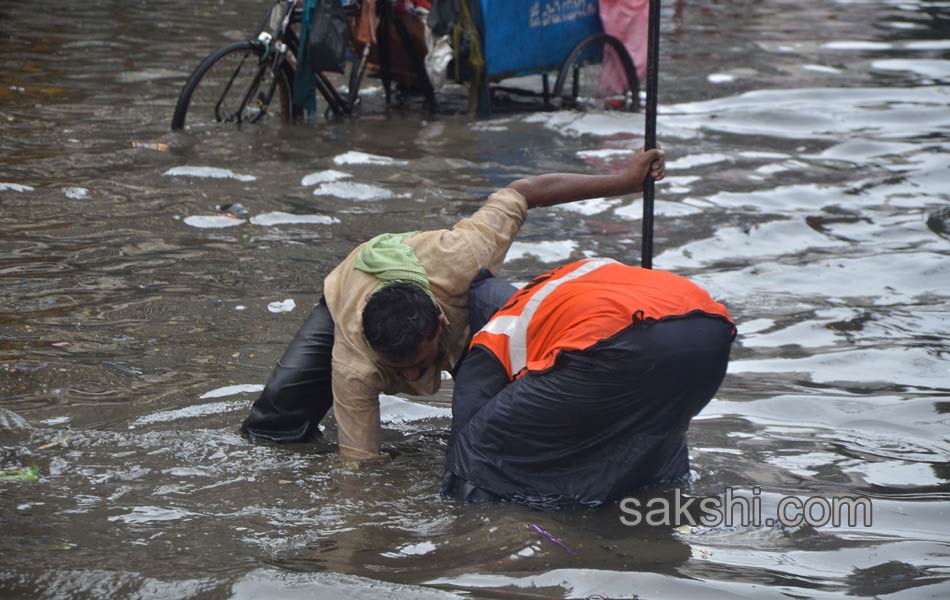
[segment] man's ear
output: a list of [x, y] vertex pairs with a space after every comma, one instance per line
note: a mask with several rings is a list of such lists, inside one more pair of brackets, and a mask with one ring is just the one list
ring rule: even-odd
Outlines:
[[434, 337], [437, 337], [441, 335], [444, 329], [445, 324], [447, 323], [447, 319], [444, 314], [440, 314], [438, 320], [438, 325]]

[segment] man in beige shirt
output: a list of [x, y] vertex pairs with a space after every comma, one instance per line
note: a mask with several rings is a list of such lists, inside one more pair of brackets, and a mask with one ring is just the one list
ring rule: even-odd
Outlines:
[[515, 292], [510, 285], [484, 277], [487, 272], [496, 273], [526, 217], [527, 209], [593, 198], [638, 193], [647, 174], [659, 181], [665, 174], [663, 151], [640, 149], [622, 173], [604, 175], [548, 174], [519, 180], [492, 194], [482, 208], [450, 229], [378, 236], [354, 249], [325, 279], [323, 296], [278, 363], [262, 393], [242, 425], [242, 432], [254, 441], [285, 443], [307, 442], [319, 436], [318, 424], [332, 406], [336, 417], [341, 458], [348, 461], [382, 461], [379, 393], [429, 395], [439, 390], [442, 370], [453, 372], [472, 334]]

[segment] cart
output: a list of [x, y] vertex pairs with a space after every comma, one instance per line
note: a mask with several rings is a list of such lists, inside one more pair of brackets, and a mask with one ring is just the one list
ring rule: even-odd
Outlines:
[[[421, 93], [430, 111], [437, 107], [437, 93], [428, 74], [426, 56], [435, 36], [426, 36], [425, 1], [347, 0], [341, 4], [349, 35], [344, 72], [335, 73], [298, 69], [300, 56], [307, 60], [304, 11], [316, 3], [338, 0], [276, 0], [251, 39], [220, 48], [201, 61], [183, 88], [173, 116], [172, 129], [192, 129], [206, 126], [286, 124], [303, 118], [301, 81], [308, 81], [323, 100], [325, 118], [347, 117], [359, 111], [361, 85], [366, 76], [382, 79], [387, 105], [393, 102], [393, 86], [399, 96]], [[443, 42], [450, 41], [452, 56], [446, 67], [446, 76], [469, 86], [469, 112], [482, 117], [491, 114], [499, 94], [539, 98], [535, 106], [543, 110], [639, 110], [639, 81], [635, 64], [621, 41], [603, 32], [596, 0], [536, 0], [532, 3], [501, 0], [461, 0]], [[540, 91], [505, 84], [528, 75], [541, 75]], [[435, 11], [453, 5], [453, 0], [436, 0], [429, 8]], [[549, 76], [557, 74], [552, 87]]]

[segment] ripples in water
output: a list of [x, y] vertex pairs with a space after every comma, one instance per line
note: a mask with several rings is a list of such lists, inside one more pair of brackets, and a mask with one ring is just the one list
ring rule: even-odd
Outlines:
[[[424, 402], [384, 397], [384, 446], [397, 456], [384, 470], [344, 471], [336, 460], [333, 422], [319, 444], [294, 448], [251, 446], [235, 433], [248, 405], [319, 292], [323, 276], [351, 247], [379, 232], [448, 226], [477, 208], [485, 194], [517, 177], [546, 171], [622, 169], [643, 127], [643, 115], [536, 113], [475, 122], [459, 116], [367, 111], [358, 121], [268, 132], [247, 130], [176, 136], [167, 131], [173, 104], [188, 71], [211, 49], [245, 36], [265, 7], [242, 0], [221, 4], [87, 2], [56, 5], [58, 24], [51, 31], [45, 11], [0, 7], [4, 165], [0, 185], [0, 470], [37, 464], [43, 477], [35, 483], [0, 482], [5, 531], [0, 589], [14, 596], [59, 597], [572, 597], [942, 597], [948, 592], [946, 505], [950, 484], [947, 264], [950, 104], [946, 7], [936, 2], [859, 2], [808, 6], [665, 3], [659, 136], [667, 151], [669, 177], [658, 185], [655, 265], [693, 277], [729, 306], [740, 330], [727, 382], [692, 427], [693, 496], [720, 496], [729, 485], [749, 496], [758, 487], [764, 512], [773, 511], [783, 495], [872, 498], [872, 527], [624, 527], [618, 506], [591, 513], [544, 514], [509, 505], [462, 506], [438, 497], [452, 386]], [[518, 282], [565, 260], [599, 254], [637, 262], [642, 204], [626, 198], [595, 200], [533, 213], [508, 258], [505, 275]], [[237, 219], [221, 214], [228, 203], [247, 208]], [[289, 313], [267, 309], [290, 299]]]

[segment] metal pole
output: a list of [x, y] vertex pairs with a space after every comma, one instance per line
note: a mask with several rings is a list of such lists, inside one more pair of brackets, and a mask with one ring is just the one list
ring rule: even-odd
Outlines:
[[[649, 23], [647, 69], [645, 126], [644, 145], [646, 149], [656, 148], [656, 126], [659, 47], [660, 0], [650, 0], [649, 11]], [[644, 181], [643, 190], [643, 202], [641, 266], [652, 270], [653, 248], [654, 212], [655, 183], [652, 177], [648, 174]]]

